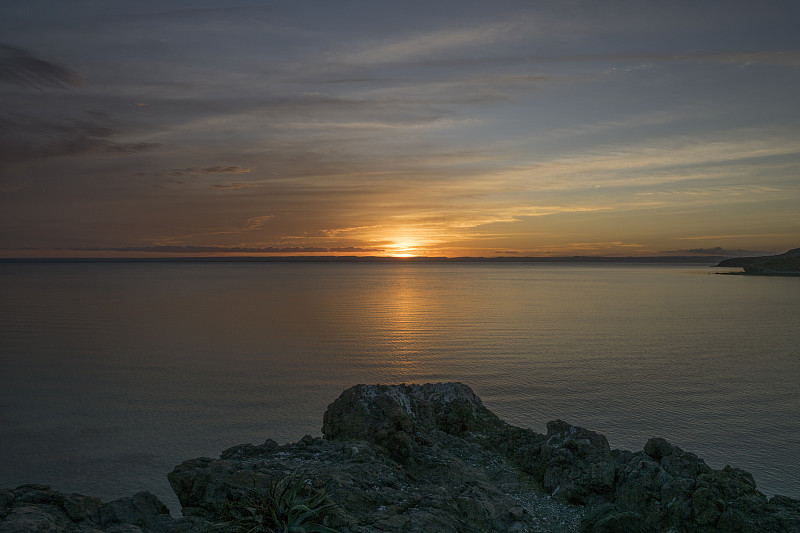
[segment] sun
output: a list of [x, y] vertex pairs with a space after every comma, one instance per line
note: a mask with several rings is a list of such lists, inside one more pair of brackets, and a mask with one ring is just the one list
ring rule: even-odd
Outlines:
[[396, 241], [394, 244], [387, 246], [389, 255], [392, 257], [414, 257], [418, 255], [418, 243], [410, 241]]

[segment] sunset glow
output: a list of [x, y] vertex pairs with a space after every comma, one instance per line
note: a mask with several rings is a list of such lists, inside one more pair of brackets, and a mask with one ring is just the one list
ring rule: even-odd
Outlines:
[[411, 257], [424, 254], [420, 252], [421, 247], [418, 242], [407, 240], [402, 241], [396, 241], [393, 243], [384, 245], [385, 253], [390, 256], [397, 257]]
[[795, 91], [800, 83], [800, 37], [791, 23], [799, 8], [790, 2], [760, 4], [632, 2], [576, 2], [566, 11], [557, 4], [507, 1], [480, 4], [346, 1], [342, 3], [287, 2], [234, 6], [222, 1], [70, 3], [42, 0], [36, 9], [21, 9], [11, 1], [0, 6], [0, 228], [0, 257], [285, 255], [444, 256], [606, 255], [615, 256], [742, 254], [785, 251], [800, 244], [800, 116]]
[[574, 531], [751, 531], [787, 533], [800, 522], [800, 349], [800, 0], [527, 0], [0, 0], [0, 444], [0, 531], [240, 531], [271, 530], [423, 532]]

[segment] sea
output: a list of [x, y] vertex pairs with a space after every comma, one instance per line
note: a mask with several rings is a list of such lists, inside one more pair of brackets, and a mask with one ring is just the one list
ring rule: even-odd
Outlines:
[[324, 410], [344, 390], [356, 384], [423, 383], [457, 381], [469, 385], [492, 411], [509, 423], [544, 433], [547, 421], [558, 419], [605, 434], [613, 448], [639, 450], [655, 435], [700, 456], [712, 467], [734, 466], [752, 473], [762, 493], [800, 496], [800, 278], [718, 275], [723, 269], [693, 264], [422, 263], [397, 261], [381, 263], [203, 263], [0, 263], [0, 489], [33, 482], [109, 500], [144, 491], [155, 493], [176, 515], [181, 508], [167, 481], [167, 473], [186, 459], [218, 456], [223, 449], [242, 443], [293, 442], [308, 434], [320, 437]]

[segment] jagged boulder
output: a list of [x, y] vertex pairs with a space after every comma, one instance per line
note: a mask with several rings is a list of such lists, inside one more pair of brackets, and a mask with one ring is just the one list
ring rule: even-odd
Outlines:
[[322, 432], [329, 440], [363, 440], [384, 447], [394, 459], [404, 462], [413, 456], [416, 449], [431, 431], [437, 430], [456, 436], [462, 436], [468, 433], [504, 427], [504, 423], [483, 405], [479, 397], [466, 385], [459, 383], [439, 383], [420, 385], [357, 385], [345, 391], [329, 406], [324, 415]]
[[642, 452], [615, 452], [616, 471], [614, 489], [610, 502], [584, 517], [581, 531], [588, 533], [640, 531], [669, 532], [682, 531], [702, 533], [722, 532], [757, 533], [800, 531], [800, 515], [797, 500], [777, 498], [770, 501], [758, 491], [751, 475], [745, 471], [727, 466], [721, 470], [711, 469], [702, 459], [671, 444], [662, 438], [649, 439]]
[[299, 442], [275, 447], [243, 445], [226, 450], [218, 460], [200, 459], [183, 462], [170, 475], [170, 480], [184, 507], [184, 513], [203, 518], [211, 523], [220, 523], [225, 506], [238, 501], [251, 490], [264, 491], [277, 480], [294, 473], [300, 473], [309, 491], [321, 491], [336, 505], [325, 517], [325, 524], [344, 533], [366, 533], [415, 531], [468, 532], [477, 533], [489, 531], [538, 531], [554, 533], [577, 530], [581, 509], [559, 503], [540, 493], [526, 476], [504, 461], [501, 455], [441, 431], [417, 445], [412, 461], [398, 462], [382, 447], [360, 439], [336, 440], [305, 437]]
[[15, 489], [0, 491], [0, 533], [29, 533], [34, 531], [51, 532], [108, 533], [200, 533], [206, 530], [201, 522], [193, 519], [173, 519], [165, 505], [153, 495], [147, 492], [105, 503], [98, 499], [77, 494], [66, 494], [52, 490], [47, 485], [24, 485]]
[[443, 432], [505, 456], [554, 498], [567, 503], [594, 506], [595, 510], [583, 519], [583, 530], [594, 533], [615, 531], [686, 532], [800, 532], [800, 517], [795, 506], [781, 499], [769, 500], [758, 491], [750, 474], [734, 468], [712, 469], [700, 458], [660, 438], [650, 439], [641, 452], [611, 450], [605, 436], [560, 420], [547, 423], [547, 435], [507, 425], [486, 409], [470, 389], [464, 384], [436, 384], [432, 385], [357, 386], [347, 390], [327, 409], [323, 431], [328, 439], [363, 439], [388, 451], [388, 455], [412, 468], [413, 458], [421, 457], [432, 432]]
[[326, 515], [327, 525], [345, 533], [367, 533], [413, 531], [471, 532], [500, 531], [537, 531], [554, 533], [576, 531], [583, 509], [555, 501], [538, 489], [532, 476], [518, 470], [500, 451], [485, 444], [510, 428], [484, 406], [472, 390], [461, 383], [424, 385], [356, 386], [343, 392], [324, 414], [324, 439], [305, 437], [297, 443], [279, 446], [269, 441], [261, 446], [241, 445], [224, 451], [218, 460], [203, 458], [183, 462], [168, 477], [184, 508], [184, 513], [218, 523], [226, 505], [239, 501], [249, 490], [263, 491], [280, 478], [300, 471], [309, 490], [323, 491], [336, 506]]
[[238, 461], [232, 461], [224, 459], [197, 458], [185, 461], [168, 474], [168, 480], [175, 493], [178, 497], [182, 507], [186, 509], [216, 507], [222, 504], [230, 498], [231, 490], [235, 489], [239, 493], [243, 493], [249, 490], [266, 490], [273, 478], [262, 473], [240, 468]]
[[606, 500], [613, 490], [615, 474], [615, 466], [608, 440], [602, 435], [558, 420], [547, 423], [547, 439], [542, 445], [539, 452], [539, 471], [544, 488], [569, 502], [583, 504]]

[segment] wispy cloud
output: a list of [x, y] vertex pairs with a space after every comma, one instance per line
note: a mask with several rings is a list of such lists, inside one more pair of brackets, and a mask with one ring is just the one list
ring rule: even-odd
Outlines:
[[[609, 120], [602, 120], [570, 127], [550, 130], [540, 135], [546, 139], [571, 138], [582, 135], [589, 135], [601, 133], [608, 133], [613, 131], [636, 130], [656, 126], [672, 124], [698, 117], [698, 110], [673, 110], [667, 111], [652, 111]], [[711, 114], [707, 110], [706, 115]]]
[[134, 252], [180, 254], [227, 254], [231, 253], [248, 254], [268, 254], [323, 253], [379, 253], [384, 249], [376, 248], [346, 247], [291, 247], [269, 246], [258, 247], [238, 246], [231, 247], [225, 246], [164, 245], [155, 245], [153, 246], [144, 246], [73, 248], [67, 249], [72, 251], [111, 252]]
[[251, 169], [245, 167], [235, 166], [214, 166], [212, 167], [205, 167], [198, 169], [200, 173], [211, 174], [238, 174], [247, 173], [251, 172]]
[[262, 228], [267, 222], [273, 219], [276, 215], [270, 214], [248, 218], [243, 231], [250, 231]]
[[334, 238], [338, 238], [344, 234], [362, 233], [366, 230], [373, 230], [382, 226], [376, 225], [370, 226], [359, 226], [340, 228], [328, 229], [324, 229], [320, 231], [328, 237]]
[[674, 237], [675, 240], [705, 240], [750, 238], [757, 237], [761, 238], [770, 237], [780, 237], [791, 236], [794, 234], [788, 233], [741, 233], [737, 234], [726, 234], [706, 235], [683, 237]]
[[164, 144], [145, 142], [122, 142], [117, 139], [121, 133], [106, 121], [102, 121], [98, 118], [94, 120], [72, 119], [61, 122], [46, 121], [23, 115], [10, 115], [11, 118], [0, 117], [0, 167], [16, 163], [54, 157], [58, 157], [97, 153], [114, 154], [134, 154], [162, 148]]
[[720, 63], [735, 64], [744, 66], [755, 65], [790, 66], [800, 66], [800, 50], [792, 49], [785, 50], [747, 51], [717, 52], [707, 53], [700, 52], [696, 53], [658, 56], [651, 56], [653, 61], [689, 62], [706, 63]]
[[210, 187], [214, 189], [223, 190], [231, 190], [254, 189], [262, 189], [265, 187], [259, 184], [243, 183], [231, 183], [229, 184], [212, 184]]
[[679, 252], [703, 255], [728, 256], [740, 257], [745, 256], [757, 256], [770, 254], [770, 252], [738, 249], [727, 249], [717, 246], [718, 247], [706, 248], [696, 248], [685, 250], [679, 250]]
[[369, 65], [402, 62], [434, 57], [439, 54], [457, 51], [479, 46], [485, 46], [501, 40], [509, 40], [517, 37], [512, 30], [518, 25], [511, 22], [491, 22], [475, 26], [462, 28], [441, 29], [434, 31], [410, 35], [402, 38], [380, 43], [370, 43], [361, 50], [347, 54], [342, 57], [343, 62], [358, 65]]
[[370, 130], [402, 130], [425, 129], [442, 129], [468, 125], [478, 123], [476, 119], [463, 119], [459, 120], [439, 117], [432, 117], [419, 120], [403, 120], [359, 122], [346, 121], [338, 122], [304, 122], [286, 123], [281, 126], [289, 129], [326, 131], [331, 132], [337, 130], [346, 130], [366, 132]]
[[205, 174], [242, 174], [251, 172], [250, 168], [238, 166], [212, 166], [203, 168], [194, 167], [180, 168], [149, 172], [139, 172], [138, 175], [164, 177], [178, 177]]
[[631, 51], [597, 54], [526, 55], [438, 58], [430, 59], [419, 62], [424, 65], [443, 67], [493, 65], [534, 64], [582, 63], [620, 64], [632, 69], [643, 68], [650, 68], [655, 64], [679, 63], [728, 64], [744, 66], [757, 65], [767, 65], [785, 67], [794, 67], [800, 65], [800, 49], [778, 49], [777, 50], [712, 52], [664, 52], [660, 53]]
[[0, 43], [0, 82], [26, 87], [39, 89], [46, 88], [62, 88], [77, 87], [83, 85], [82, 75], [60, 64], [37, 57], [32, 51], [23, 48]]
[[238, 225], [205, 232], [200, 232], [167, 239], [170, 243], [178, 243], [199, 237], [207, 237], [225, 235], [235, 235], [262, 229], [266, 223], [275, 218], [275, 214], [267, 214], [248, 218], [242, 223]]
[[[566, 156], [559, 156], [524, 166], [499, 171], [497, 178], [536, 190], [555, 189], [574, 189], [598, 186], [626, 186], [662, 183], [673, 181], [687, 181], [692, 175], [702, 178], [730, 176], [731, 168], [721, 170], [714, 166], [724, 164], [742, 164], [749, 160], [800, 154], [800, 144], [795, 136], [786, 136], [764, 130], [743, 129], [654, 139], [630, 144], [601, 146]], [[769, 165], [761, 160], [758, 165], [762, 168]]]
[[[750, 5], [715, 12], [717, 7], [613, 1], [609, 6], [582, 0], [575, 2], [456, 3], [429, 8], [417, 3], [366, 4], [349, 12], [323, 2], [310, 11], [292, 3], [230, 10], [219, 1], [185, 11], [139, 3], [122, 14], [93, 5], [39, 13], [8, 10], [6, 42], [41, 43], [41, 50], [0, 45], [0, 215], [4, 242], [37, 246], [146, 245], [177, 254], [186, 249], [321, 250], [426, 248], [457, 242], [479, 242], [489, 250], [524, 250], [543, 242], [570, 248], [653, 246], [643, 235], [648, 230], [669, 247], [673, 236], [776, 233], [796, 231], [800, 138], [791, 89], [800, 74], [800, 48], [783, 37], [791, 25], [784, 17]], [[755, 236], [689, 241], [700, 250], [728, 242], [727, 249], [773, 246]], [[75, 91], [82, 78], [71, 66], [84, 72], [93, 83]]]

